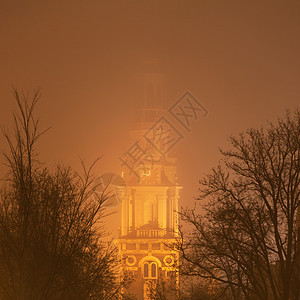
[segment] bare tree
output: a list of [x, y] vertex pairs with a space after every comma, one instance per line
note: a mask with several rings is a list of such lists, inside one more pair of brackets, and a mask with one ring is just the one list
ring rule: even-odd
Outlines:
[[251, 129], [237, 137], [229, 137], [233, 149], [229, 151], [221, 151], [224, 159], [220, 163], [210, 174], [200, 181], [200, 193], [199, 200], [208, 199], [201, 207], [201, 212], [196, 209], [184, 209], [181, 213], [182, 219], [192, 226], [192, 233], [184, 235], [184, 240], [179, 245], [184, 263], [182, 271], [186, 274], [198, 276], [208, 280], [212, 280], [222, 285], [223, 299], [227, 297], [235, 299], [299, 299], [300, 274], [297, 270], [297, 261], [299, 264], [299, 250], [297, 246], [297, 237], [296, 218], [300, 203], [300, 113], [297, 109], [292, 116], [288, 111], [286, 117], [275, 124], [270, 123], [267, 129]]
[[[179, 299], [182, 300], [211, 300], [215, 299], [218, 294], [219, 290], [218, 289], [218, 285], [214, 283], [210, 280], [203, 280], [202, 278], [195, 276], [189, 276], [185, 275], [187, 276], [181, 276], [180, 279], [180, 295]], [[221, 299], [225, 299], [224, 297]]]
[[57, 166], [52, 173], [39, 162], [35, 147], [40, 137], [44, 133], [39, 131], [39, 122], [34, 117], [34, 109], [39, 98], [39, 92], [35, 93], [31, 103], [28, 95], [20, 94], [15, 90], [15, 96], [18, 106], [18, 113], [13, 115], [14, 119], [14, 131], [12, 135], [3, 130], [9, 149], [8, 153], [4, 154], [9, 173], [6, 179], [6, 183], [1, 190], [0, 207], [0, 299], [112, 299], [116, 298], [123, 283], [118, 280], [118, 263], [116, 249], [112, 243], [103, 242], [105, 231], [101, 222], [104, 216], [104, 204], [107, 198], [104, 193], [96, 198], [94, 179], [91, 168], [85, 169], [82, 176], [75, 172], [69, 167]]
[[167, 278], [163, 272], [160, 273], [158, 278], [155, 280], [149, 280], [147, 283], [147, 287], [149, 296], [149, 299], [154, 300], [174, 300], [179, 299], [178, 278], [178, 271], [174, 268], [169, 268], [172, 269], [168, 271], [168, 275]]

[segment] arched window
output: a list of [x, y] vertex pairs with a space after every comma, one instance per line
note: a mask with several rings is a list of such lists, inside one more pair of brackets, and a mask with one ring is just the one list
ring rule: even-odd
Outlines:
[[157, 278], [157, 264], [155, 262], [151, 261], [148, 261], [144, 263], [144, 278]]
[[156, 278], [157, 277], [156, 274], [157, 270], [156, 267], [156, 263], [152, 262], [154, 263], [151, 263], [151, 277]]
[[149, 276], [149, 265], [150, 264], [146, 263], [144, 265], [144, 278], [148, 278]]
[[154, 211], [153, 202], [151, 200], [147, 200], [144, 204], [144, 222], [142, 223], [147, 224], [150, 222], [153, 222], [153, 209]]

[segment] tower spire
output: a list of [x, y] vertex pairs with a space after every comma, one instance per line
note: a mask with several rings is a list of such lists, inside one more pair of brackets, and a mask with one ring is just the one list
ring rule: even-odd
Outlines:
[[135, 118], [133, 124], [133, 129], [140, 130], [145, 130], [147, 129], [162, 116], [164, 108], [165, 91], [164, 90], [164, 75], [161, 71], [157, 60], [151, 59], [153, 60], [148, 60], [143, 63], [140, 74], [138, 76], [137, 84], [138, 94], [136, 98], [136, 111]]
[[[139, 92], [136, 103], [136, 114], [130, 134], [134, 139], [134, 146], [129, 154], [131, 158], [137, 153], [143, 154], [147, 152], [150, 155], [145, 157], [145, 162], [149, 163], [149, 172], [145, 172], [141, 167], [140, 181], [136, 180], [136, 174], [124, 172], [127, 183], [128, 194], [122, 203], [122, 221], [121, 234], [118, 240], [120, 253], [126, 270], [132, 272], [134, 279], [131, 292], [135, 295], [137, 300], [146, 300], [151, 299], [149, 294], [151, 285], [166, 280], [168, 285], [172, 287], [173, 295], [170, 290], [169, 299], [175, 299], [175, 292], [178, 287], [178, 255], [171, 246], [178, 237], [178, 222], [177, 217], [179, 193], [181, 187], [177, 185], [175, 160], [168, 158], [167, 154], [159, 153], [155, 154], [153, 148], [142, 135], [150, 131], [153, 125], [158, 122], [164, 111], [164, 76], [158, 69], [156, 63], [152, 61], [146, 63], [143, 71], [139, 76], [138, 88]], [[155, 158], [154, 161], [149, 162], [149, 157]]]

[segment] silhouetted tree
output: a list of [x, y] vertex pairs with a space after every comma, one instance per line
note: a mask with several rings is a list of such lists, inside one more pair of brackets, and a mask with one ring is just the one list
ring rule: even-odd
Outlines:
[[179, 299], [178, 278], [178, 272], [177, 270], [172, 268], [172, 271], [168, 270], [168, 276], [166, 277], [164, 272], [161, 272], [156, 280], [150, 280], [147, 282], [147, 286], [149, 297], [148, 295], [149, 300], [175, 300]]
[[[206, 280], [206, 281], [201, 278], [195, 276], [191, 276], [185, 275], [187, 276], [181, 276], [180, 279], [180, 295], [179, 299], [182, 300], [211, 300], [215, 299], [218, 294], [219, 290], [218, 289], [218, 285], [213, 283], [210, 281]], [[221, 299], [227, 299], [223, 297], [222, 297]]]
[[110, 243], [104, 242], [102, 238], [106, 235], [101, 223], [104, 216], [104, 204], [107, 197], [103, 194], [96, 198], [94, 179], [90, 169], [84, 168], [83, 177], [74, 172], [68, 167], [58, 166], [52, 173], [39, 162], [35, 147], [38, 140], [43, 132], [39, 131], [38, 120], [34, 118], [33, 112], [39, 97], [39, 92], [35, 93], [33, 101], [29, 102], [28, 96], [21, 95], [15, 90], [15, 95], [18, 106], [18, 113], [13, 115], [14, 119], [13, 135], [3, 130], [10, 150], [4, 155], [9, 171], [6, 179], [6, 183], [1, 190], [0, 207], [0, 299], [112, 299], [116, 297], [123, 283], [118, 280], [118, 264], [116, 248]]
[[299, 299], [300, 275], [297, 271], [297, 260], [299, 263], [299, 251], [297, 243], [296, 217], [300, 204], [300, 113], [297, 109], [292, 116], [288, 111], [286, 117], [275, 124], [270, 123], [266, 129], [250, 129], [237, 137], [229, 137], [233, 149], [229, 151], [221, 151], [223, 159], [218, 166], [208, 175], [200, 181], [200, 194], [199, 199], [209, 199], [205, 203], [200, 205], [203, 211], [197, 211], [197, 206], [193, 209], [186, 209], [181, 212], [182, 219], [192, 227], [192, 233], [184, 235], [184, 240], [178, 245], [181, 251], [183, 261], [182, 272], [216, 282], [223, 287], [223, 299], [227, 297], [235, 299]]

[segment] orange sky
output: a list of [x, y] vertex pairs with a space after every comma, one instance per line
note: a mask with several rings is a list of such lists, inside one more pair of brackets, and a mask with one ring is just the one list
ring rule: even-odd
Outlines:
[[[283, 114], [286, 108], [293, 109], [299, 105], [300, 79], [300, 1], [170, 1], [125, 1], [68, 0], [60, 1], [27, 1], [1, 0], [0, 5], [0, 123], [9, 126], [11, 118], [10, 112], [16, 107], [11, 91], [12, 86], [27, 91], [40, 87], [43, 94], [37, 110], [43, 127], [53, 127], [41, 141], [39, 150], [43, 160], [69, 163], [79, 168], [79, 156], [90, 162], [99, 156], [104, 155], [97, 168], [96, 172], [118, 171], [121, 162], [117, 159], [130, 145], [128, 130], [133, 113], [136, 88], [135, 76], [142, 61], [149, 58], [159, 59], [162, 70], [166, 76], [166, 107], [172, 104], [188, 88], [209, 111], [208, 116], [193, 124], [192, 130], [177, 146], [179, 182], [184, 186], [180, 205], [193, 205], [193, 196], [197, 196], [198, 181], [219, 159], [218, 146], [226, 146], [226, 135], [237, 133], [249, 127], [256, 127]], [[0, 137], [0, 147], [4, 148], [4, 139]]]

